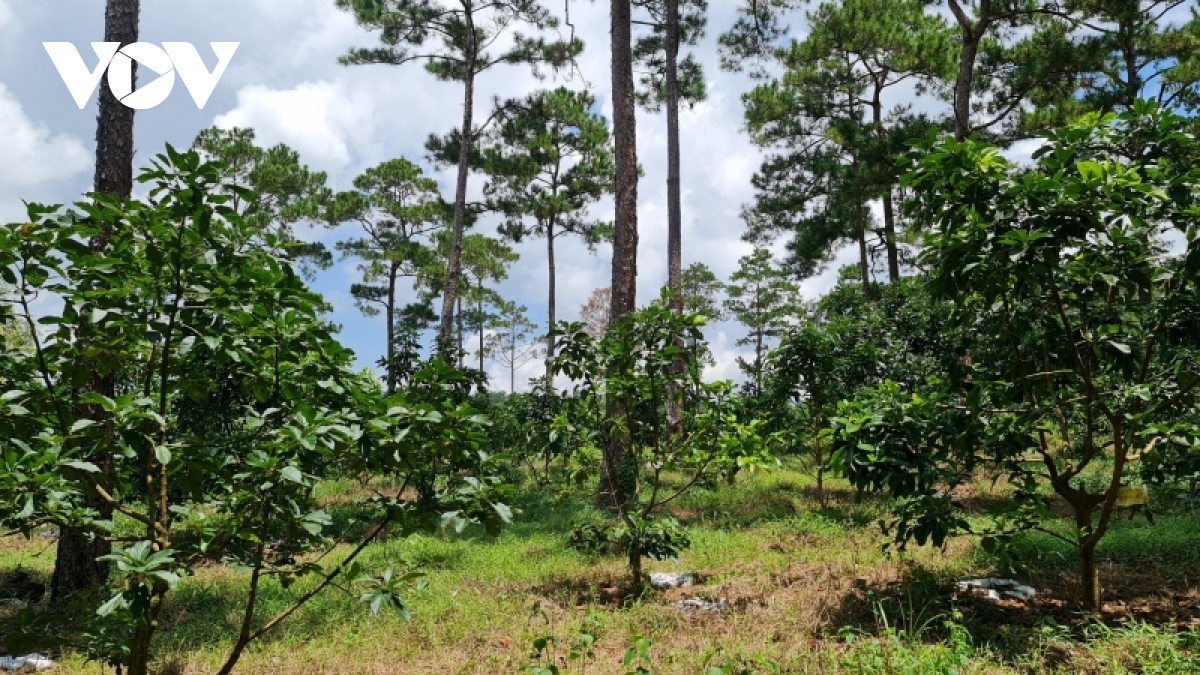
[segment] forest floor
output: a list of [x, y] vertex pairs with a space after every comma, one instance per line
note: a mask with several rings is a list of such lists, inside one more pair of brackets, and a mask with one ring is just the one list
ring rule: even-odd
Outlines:
[[[878, 521], [887, 515], [883, 501], [857, 501], [844, 484], [832, 481], [825, 509], [819, 508], [812, 480], [792, 467], [740, 478], [737, 486], [695, 491], [671, 510], [687, 526], [693, 545], [676, 561], [649, 562], [648, 570], [699, 573], [701, 584], [647, 595], [636, 602], [621, 601], [627, 573], [620, 557], [588, 557], [563, 547], [572, 521], [588, 510], [586, 496], [555, 502], [546, 490], [526, 489], [513, 501], [521, 513], [498, 539], [472, 532], [378, 542], [363, 554], [365, 567], [425, 571], [425, 585], [406, 594], [411, 621], [387, 612], [373, 618], [357, 598], [334, 590], [319, 596], [249, 650], [236, 672], [260, 674], [529, 673], [536, 639], [551, 635], [550, 658], [564, 673], [625, 674], [636, 666], [622, 663], [637, 635], [649, 639], [650, 672], [655, 674], [784, 673], [1200, 673], [1200, 510], [1175, 503], [1150, 525], [1144, 518], [1118, 520], [1100, 547], [1105, 604], [1100, 620], [1073, 611], [1074, 555], [1069, 547], [1046, 535], [1031, 535], [1022, 544], [1027, 569], [1014, 576], [1039, 592], [1030, 605], [1012, 601], [996, 604], [955, 592], [955, 580], [997, 574], [997, 561], [969, 539], [951, 540], [944, 549], [911, 545], [906, 553], [884, 553]], [[156, 647], [160, 672], [187, 675], [215, 672], [236, 634], [247, 576], [215, 563], [183, 580], [171, 599]], [[18, 594], [18, 576], [45, 583], [53, 564], [54, 540], [36, 536], [0, 539], [0, 594]], [[331, 513], [349, 528], [357, 482], [323, 484], [320, 491]], [[261, 616], [271, 616], [307, 587], [303, 582], [287, 590], [270, 583], [263, 590]], [[97, 673], [100, 666], [66, 650], [52, 673]], [[690, 597], [728, 602], [728, 611], [680, 610], [673, 603]], [[998, 497], [985, 484], [963, 498], [981, 511]], [[567, 659], [582, 632], [595, 637], [592, 657]], [[0, 611], [11, 616], [19, 604], [9, 600]]]

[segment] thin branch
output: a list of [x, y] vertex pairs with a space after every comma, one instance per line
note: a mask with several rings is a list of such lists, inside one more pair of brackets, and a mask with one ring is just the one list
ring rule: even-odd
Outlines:
[[272, 629], [287, 618], [306, 602], [332, 583], [341, 572], [344, 567], [355, 559], [380, 533], [388, 523], [389, 519], [385, 518], [376, 525], [360, 543], [339, 565], [326, 575], [318, 585], [302, 596], [290, 607], [279, 614], [250, 636], [250, 641], [257, 639]]

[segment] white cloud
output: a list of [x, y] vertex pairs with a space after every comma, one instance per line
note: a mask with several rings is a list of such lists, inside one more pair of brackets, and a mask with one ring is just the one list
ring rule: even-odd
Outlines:
[[[369, 166], [400, 156], [426, 165], [428, 174], [438, 178], [445, 198], [453, 197], [454, 171], [434, 172], [424, 162], [424, 141], [429, 134], [443, 134], [461, 123], [461, 85], [437, 81], [419, 65], [343, 67], [337, 61], [349, 48], [378, 45], [378, 33], [364, 30], [329, 0], [182, 0], [172, 3], [149, 3], [144, 9], [144, 33], [149, 40], [176, 39], [202, 44], [214, 40], [240, 41], [242, 46], [221, 83], [237, 93], [236, 104], [226, 99], [211, 108], [217, 125], [253, 127], [262, 146], [286, 142], [313, 169], [328, 172], [333, 189], [347, 189], [353, 177]], [[758, 169], [763, 154], [744, 135], [741, 95], [756, 83], [744, 75], [719, 70], [715, 37], [734, 21], [738, 2], [711, 2], [709, 36], [694, 51], [709, 80], [709, 100], [681, 113], [684, 263], [704, 262], [725, 279], [752, 248], [740, 239], [745, 228], [738, 211], [754, 197], [749, 177]], [[656, 296], [666, 277], [666, 150], [665, 115], [638, 112], [638, 159], [645, 172], [639, 187], [639, 305]], [[39, 141], [0, 168], [0, 210], [17, 195], [6, 181], [51, 180], [38, 173], [74, 174], [91, 163], [82, 143], [56, 135], [20, 116], [15, 123], [6, 117], [7, 99], [0, 97], [0, 144], [23, 135]], [[557, 317], [572, 321], [594, 288], [610, 285], [611, 247], [601, 246], [594, 256], [580, 242], [567, 237], [557, 244]], [[587, 48], [579, 62], [583, 78], [565, 82], [566, 86], [592, 90], [604, 115], [611, 121], [608, 4], [571, 2], [571, 19]], [[372, 365], [383, 349], [383, 320], [362, 318], [347, 292], [354, 273], [351, 262], [320, 274], [316, 285], [335, 304], [334, 320], [348, 326], [340, 337], [358, 352], [360, 365]], [[531, 320], [543, 325], [546, 317], [546, 253], [544, 240], [529, 240], [515, 247], [522, 257], [499, 289], [505, 296], [527, 306]], [[519, 97], [534, 90], [563, 84], [562, 79], [537, 80], [522, 66], [498, 66], [478, 78], [475, 108], [477, 121], [487, 117], [493, 97]], [[20, 22], [28, 34], [54, 21], [46, 3], [0, 1], [0, 35]], [[733, 358], [748, 350], [733, 345], [743, 328], [724, 323], [708, 329], [718, 363], [709, 376], [740, 378]], [[831, 287], [839, 263], [852, 262], [858, 253], [852, 248], [840, 253], [828, 272], [803, 284], [807, 299]], [[300, 230], [301, 237], [330, 244], [351, 234], [351, 228]], [[161, 148], [164, 127], [139, 126], [138, 148]], [[608, 198], [593, 208], [592, 215], [606, 221], [613, 217], [612, 201]], [[517, 390], [524, 388], [524, 378], [540, 374], [540, 361], [517, 374]], [[171, 133], [190, 139], [196, 132], [178, 121]], [[93, 116], [73, 132], [81, 138], [93, 131]], [[495, 234], [495, 223], [489, 220], [476, 227], [480, 233]], [[484, 181], [473, 176], [469, 192], [477, 198]], [[495, 372], [497, 388], [507, 389], [507, 373]], [[77, 192], [59, 190], [55, 201], [69, 201]], [[803, 19], [791, 20], [797, 37], [804, 33]], [[896, 103], [908, 100], [910, 92], [898, 92]], [[91, 1], [72, 0], [72, 7], [82, 8]], [[563, 6], [545, 3], [558, 13]], [[21, 196], [37, 192], [21, 189]]]
[[1015, 142], [1009, 147], [1001, 151], [1000, 154], [1013, 163], [1023, 166], [1031, 166], [1033, 163], [1032, 154], [1047, 142], [1045, 138], [1032, 138]]
[[21, 197], [30, 197], [32, 192], [46, 184], [69, 178], [91, 166], [91, 156], [80, 139], [64, 134], [53, 134], [45, 125], [30, 119], [24, 111], [20, 103], [4, 84], [0, 83], [0, 155], [4, 158], [0, 163], [0, 220], [18, 219], [24, 211], [20, 203]]
[[0, 165], [0, 189], [28, 187], [42, 182], [68, 177], [87, 167], [90, 162], [90, 155], [78, 139], [65, 135], [52, 135], [47, 127], [28, 118], [19, 102], [4, 84], [0, 82], [0, 129], [4, 129], [2, 138], [4, 160]]
[[255, 129], [258, 142], [262, 145], [287, 144], [300, 153], [303, 161], [323, 170], [337, 171], [347, 167], [364, 147], [371, 144], [377, 112], [372, 101], [362, 94], [350, 91], [344, 84], [320, 81], [302, 84], [293, 89], [277, 90], [258, 85], [246, 87], [237, 93], [238, 105], [230, 112], [217, 116], [214, 122], [219, 128], [248, 127]]
[[9, 37], [16, 31], [18, 25], [15, 13], [6, 0], [0, 0], [0, 34]]

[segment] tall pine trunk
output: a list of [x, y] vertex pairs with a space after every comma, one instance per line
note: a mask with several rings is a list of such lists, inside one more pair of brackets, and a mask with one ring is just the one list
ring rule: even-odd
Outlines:
[[[101, 79], [96, 138], [96, 160], [94, 178], [94, 190], [99, 193], [126, 198], [131, 197], [133, 181], [134, 127], [134, 110], [121, 103], [111, 92], [106, 78]], [[96, 560], [111, 553], [111, 544], [97, 537], [91, 540], [83, 531], [64, 526], [60, 531], [55, 566], [51, 581], [51, 599], [57, 604], [75, 593], [102, 585], [107, 580], [108, 566]], [[139, 29], [140, 0], [108, 0], [105, 7], [104, 42], [117, 42], [124, 46], [138, 41]], [[93, 374], [88, 384], [89, 391], [111, 397], [116, 393], [114, 376]], [[101, 519], [111, 520], [113, 508], [98, 496], [89, 494], [85, 499], [88, 506], [98, 511]], [[112, 470], [111, 457], [92, 457], [92, 462], [101, 468], [100, 482], [105, 483]], [[94, 252], [102, 251], [107, 247], [108, 233], [102, 232], [90, 240], [89, 245]], [[86, 411], [90, 418], [98, 420], [105, 414], [97, 407], [91, 407]], [[133, 83], [136, 88], [137, 65], [133, 63]]]
[[858, 237], [862, 283], [864, 299], [871, 302], [870, 274], [870, 263], [866, 238], [867, 230], [865, 207], [859, 207], [860, 217], [859, 237]]
[[463, 115], [460, 138], [460, 149], [450, 249], [447, 262], [447, 275], [441, 311], [438, 337], [439, 349], [448, 350], [451, 342], [461, 266], [462, 243], [465, 226], [465, 214], [468, 178], [470, 167], [470, 152], [473, 142], [473, 110], [474, 80], [479, 47], [474, 42], [475, 29], [473, 21], [473, 0], [464, 0], [464, 18], [466, 33], [469, 37], [464, 75]]
[[550, 335], [556, 320], [556, 269], [554, 243], [554, 223], [552, 218], [548, 223], [546, 229], [548, 264], [548, 319], [546, 345], [546, 378], [549, 383], [552, 374], [551, 369], [551, 361], [554, 356], [554, 338]]
[[761, 377], [763, 354], [765, 350], [764, 340], [765, 322], [762, 322], [756, 331], [755, 336], [756, 340], [755, 347], [754, 376], [754, 391], [756, 396], [761, 395], [762, 391]]
[[979, 48], [983, 38], [995, 17], [992, 10], [992, 0], [980, 0], [977, 9], [978, 18], [973, 22], [967, 14], [958, 0], [948, 0], [948, 4], [959, 26], [961, 39], [961, 49], [954, 89], [953, 108], [956, 140], [963, 141], [970, 135], [971, 127], [970, 118], [975, 69]]
[[398, 269], [397, 264], [393, 262], [389, 268], [388, 285], [388, 292], [386, 304], [387, 319], [386, 336], [387, 340], [386, 351], [386, 363], [387, 391], [388, 395], [394, 394], [396, 389], [395, 354], [395, 338], [394, 334], [395, 314], [395, 298]]
[[[633, 72], [631, 18], [631, 0], [611, 0], [611, 54], [615, 167], [615, 227], [613, 243], [610, 324], [616, 324], [636, 308], [637, 247], [638, 243], [637, 204], [638, 174], [636, 144], [635, 82]], [[626, 403], [610, 396], [606, 401], [608, 437], [604, 450], [599, 502], [623, 512], [627, 496], [618, 475], [622, 463], [631, 451], [631, 438], [615, 422], [625, 415]]]
[[[858, 238], [860, 258], [861, 276], [864, 298], [867, 302], [871, 301], [869, 257], [866, 238], [869, 213], [865, 204], [859, 204], [858, 209], [859, 228]], [[856, 113], [856, 96], [852, 93], [847, 91], [848, 106], [852, 116]], [[858, 168], [858, 155], [853, 153], [851, 161], [852, 171], [857, 176]]]
[[959, 71], [955, 81], [954, 102], [955, 138], [960, 141], [965, 140], [970, 132], [970, 117], [971, 97], [975, 64], [979, 43], [974, 37], [974, 32], [968, 25], [962, 28], [964, 42], [959, 64]]
[[458, 354], [457, 359], [458, 366], [461, 370], [465, 365], [464, 325], [462, 299], [461, 293], [457, 299], [456, 329], [457, 347]]
[[477, 319], [479, 346], [478, 355], [479, 368], [480, 372], [484, 372], [484, 352], [485, 348], [484, 339], [484, 331], [485, 323], [483, 309], [484, 305], [483, 298], [483, 279], [481, 275], [478, 280], [478, 288], [479, 294], [477, 304]]
[[[677, 314], [683, 314], [681, 235], [682, 225], [680, 171], [681, 156], [679, 126], [679, 84], [678, 80], [679, 16], [678, 0], [666, 0], [666, 43], [665, 88], [668, 147], [668, 170], [667, 185], [668, 207], [668, 286], [670, 290], [670, 307]], [[680, 387], [672, 380], [666, 390], [666, 418], [668, 434], [677, 435], [682, 431], [682, 400]], [[681, 355], [673, 361], [671, 371], [675, 377], [682, 376], [685, 366]], [[675, 341], [676, 346], [683, 347], [678, 337]]]
[[900, 270], [895, 222], [892, 186], [888, 185], [882, 198], [884, 217], [884, 234], [886, 242], [889, 276], [889, 281], [894, 282], [900, 280]]
[[[892, 194], [893, 185], [889, 182], [882, 196], [884, 219], [884, 233], [886, 252], [888, 261], [889, 281], [894, 282], [899, 280], [900, 274], [894, 210]], [[886, 131], [883, 125], [882, 103], [881, 98], [882, 90], [881, 86], [875, 86], [872, 104], [873, 125], [882, 141], [886, 136]]]

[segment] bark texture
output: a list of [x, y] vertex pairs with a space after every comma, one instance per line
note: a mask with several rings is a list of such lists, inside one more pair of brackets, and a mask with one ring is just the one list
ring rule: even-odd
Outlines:
[[555, 341], [550, 332], [553, 328], [556, 321], [556, 268], [554, 242], [555, 236], [554, 223], [552, 219], [547, 225], [546, 233], [548, 262], [548, 318], [545, 361], [547, 382], [552, 381], [552, 375], [551, 362], [555, 354]]
[[[470, 151], [474, 141], [473, 126], [473, 107], [475, 71], [477, 65], [478, 47], [472, 38], [466, 57], [464, 81], [464, 94], [460, 149], [450, 249], [447, 262], [447, 274], [441, 311], [438, 338], [440, 348], [449, 350], [454, 326], [454, 314], [459, 288], [459, 279], [461, 271], [462, 239], [465, 227], [467, 186], [470, 167]], [[465, 2], [464, 20], [468, 35], [475, 35], [471, 2]]]
[[958, 0], [948, 0], [948, 4], [955, 19], [959, 26], [962, 46], [955, 83], [953, 104], [956, 140], [965, 140], [972, 132], [970, 118], [975, 69], [979, 47], [984, 36], [995, 19], [991, 0], [979, 0], [976, 20], [972, 21]]
[[[619, 321], [636, 307], [637, 248], [638, 240], [637, 209], [637, 173], [635, 84], [633, 70], [630, 0], [611, 0], [611, 54], [616, 193], [615, 198], [615, 228], [613, 245], [610, 324]], [[629, 436], [615, 422], [625, 417], [625, 406], [611, 397], [607, 404], [608, 441], [604, 450], [603, 472], [601, 477], [599, 502], [622, 510], [626, 500], [618, 476], [618, 471], [631, 446]]]
[[[670, 308], [678, 314], [683, 314], [682, 277], [682, 253], [681, 249], [682, 229], [681, 198], [681, 155], [679, 125], [679, 101], [678, 56], [680, 39], [678, 0], [666, 0], [666, 56], [664, 81], [668, 139], [668, 173], [667, 182], [668, 204], [668, 286], [670, 290]], [[667, 388], [667, 429], [672, 436], [682, 432], [682, 405], [681, 390], [672, 381]], [[672, 373], [677, 377], [683, 373], [685, 367], [682, 358], [676, 358], [672, 366]], [[675, 345], [682, 347], [682, 343], [677, 340]]]
[[[106, 78], [101, 78], [96, 139], [96, 159], [93, 188], [96, 192], [127, 199], [133, 191], [134, 110], [122, 104], [111, 92]], [[103, 585], [108, 577], [108, 565], [96, 560], [111, 553], [111, 545], [99, 538], [89, 538], [88, 534], [75, 528], [62, 527], [58, 542], [55, 566], [51, 581], [51, 601], [59, 604], [76, 593]], [[106, 3], [103, 42], [120, 42], [124, 46], [138, 41], [140, 0], [110, 0]], [[111, 375], [94, 375], [88, 385], [89, 390], [111, 397], [115, 392], [115, 381]], [[96, 510], [102, 519], [112, 519], [112, 507], [96, 495], [90, 495], [86, 500], [88, 506]], [[107, 483], [105, 476], [112, 474], [112, 461], [106, 457], [90, 458], [101, 469], [100, 482]], [[88, 242], [92, 251], [101, 251], [107, 246], [108, 236], [103, 232]], [[101, 419], [102, 410], [87, 410], [91, 419]], [[136, 88], [137, 68], [133, 63], [133, 83]]]

